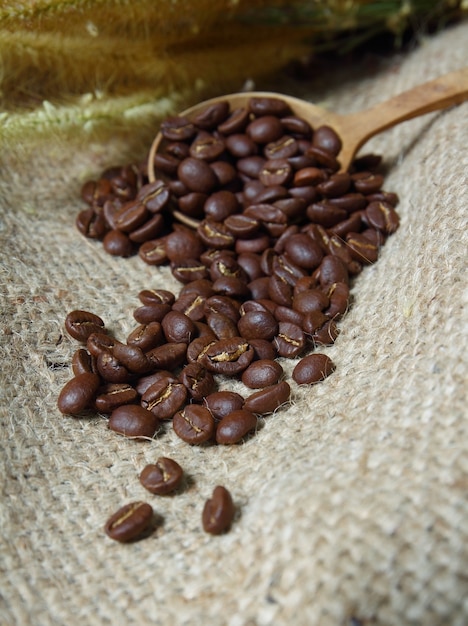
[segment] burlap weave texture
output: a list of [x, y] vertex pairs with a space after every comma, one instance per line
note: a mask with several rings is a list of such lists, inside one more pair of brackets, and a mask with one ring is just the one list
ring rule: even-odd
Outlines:
[[[324, 350], [334, 361], [338, 369], [322, 384], [301, 389], [293, 383], [292, 406], [266, 419], [258, 434], [239, 447], [190, 447], [170, 432], [152, 443], [124, 440], [108, 430], [104, 418], [77, 419], [61, 416], [56, 408], [57, 393], [70, 375], [69, 363], [77, 344], [64, 333], [64, 316], [76, 307], [95, 311], [123, 339], [133, 327], [132, 310], [138, 305], [137, 292], [147, 287], [179, 288], [167, 269], [150, 268], [137, 259], [111, 259], [97, 243], [85, 241], [72, 225], [79, 206], [78, 191], [85, 172], [98, 171], [106, 159], [101, 147], [91, 146], [89, 153], [61, 154], [47, 147], [31, 162], [13, 166], [5, 154], [0, 172], [2, 304], [1, 329], [1, 483], [0, 624], [11, 625], [135, 624], [241, 626], [293, 625], [311, 626], [463, 626], [468, 623], [468, 491], [466, 311], [468, 104], [405, 123], [371, 141], [367, 148], [385, 154], [387, 190], [399, 193], [401, 226], [384, 247], [378, 263], [366, 269], [355, 283], [353, 307], [343, 321], [337, 344]], [[356, 68], [338, 68], [334, 75], [294, 87], [296, 92], [340, 112], [359, 110], [419, 83], [465, 65], [468, 54], [468, 24], [460, 24], [430, 38], [413, 51], [382, 60], [365, 58]], [[130, 545], [114, 544], [101, 530], [109, 513], [134, 498], [150, 501], [162, 522], [152, 537]], [[137, 481], [143, 465], [163, 455], [177, 459], [189, 474], [185, 489], [171, 498], [150, 496]], [[201, 530], [201, 509], [216, 484], [224, 484], [231, 491], [240, 512], [229, 534], [217, 538]], [[108, 150], [116, 161], [122, 148], [117, 140]], [[224, 387], [242, 391], [241, 382], [223, 381]], [[289, 376], [295, 363], [282, 362]]]

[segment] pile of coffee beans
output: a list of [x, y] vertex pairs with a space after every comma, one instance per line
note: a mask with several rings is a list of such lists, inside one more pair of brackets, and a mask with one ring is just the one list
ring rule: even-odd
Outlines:
[[[140, 304], [134, 311], [135, 328], [122, 342], [108, 333], [102, 318], [88, 311], [73, 310], [64, 321], [68, 333], [81, 343], [72, 360], [74, 377], [64, 386], [57, 403], [61, 413], [76, 415], [90, 410], [109, 415], [109, 428], [127, 437], [151, 438], [168, 422], [181, 439], [192, 445], [208, 444], [233, 445], [256, 433], [258, 418], [276, 411], [290, 400], [291, 386], [284, 378], [281, 358], [298, 359], [291, 377], [299, 385], [317, 383], [335, 371], [331, 359], [316, 349], [334, 343], [339, 331], [337, 324], [349, 309], [351, 283], [364, 267], [377, 261], [380, 248], [399, 225], [396, 194], [382, 190], [383, 178], [377, 171], [380, 159], [373, 154], [355, 160], [350, 172], [340, 172], [339, 155], [342, 141], [328, 125], [312, 129], [307, 121], [293, 114], [286, 102], [277, 98], [251, 98], [247, 106], [232, 111], [225, 100], [210, 106], [190, 120], [179, 115], [161, 123], [162, 144], [154, 159], [155, 181], [151, 183], [145, 166], [130, 165], [108, 169], [99, 179], [86, 182], [81, 195], [89, 206], [80, 212], [75, 223], [84, 236], [100, 240], [108, 254], [125, 257], [136, 254], [148, 265], [168, 265], [182, 286], [178, 294], [156, 287], [139, 292]], [[232, 518], [233, 503], [220, 486], [202, 515], [204, 528], [227, 528]], [[148, 510], [137, 503], [128, 516], [125, 512], [105, 530], [115, 538], [122, 519], [148, 519]], [[245, 396], [221, 388], [226, 377], [239, 379], [249, 391]], [[152, 485], [161, 471], [150, 467], [145, 474], [146, 483]]]

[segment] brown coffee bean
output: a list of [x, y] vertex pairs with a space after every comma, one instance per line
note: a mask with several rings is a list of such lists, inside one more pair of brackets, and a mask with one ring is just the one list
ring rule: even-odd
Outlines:
[[249, 107], [251, 112], [258, 116], [272, 115], [280, 118], [291, 114], [290, 108], [286, 101], [279, 98], [267, 96], [258, 96], [250, 98]]
[[219, 101], [206, 107], [195, 116], [192, 121], [198, 127], [207, 130], [212, 130], [225, 121], [228, 117], [230, 110], [228, 101]]
[[235, 514], [235, 507], [230, 493], [224, 486], [217, 486], [214, 490], [211, 498], [207, 500], [204, 506], [202, 516], [202, 523], [204, 531], [214, 535], [218, 535], [228, 531], [233, 521]]
[[159, 428], [159, 419], [152, 412], [141, 406], [137, 405], [122, 405], [113, 410], [108, 421], [108, 427], [115, 432], [129, 438], [134, 438], [153, 439]]
[[138, 252], [140, 258], [149, 265], [161, 265], [167, 263], [168, 259], [165, 248], [165, 238], [160, 238], [147, 241], [140, 245]]
[[382, 175], [373, 173], [368, 171], [363, 171], [352, 175], [352, 179], [354, 187], [356, 191], [365, 195], [376, 193], [380, 190], [383, 184], [384, 180]]
[[241, 381], [248, 387], [252, 389], [260, 389], [277, 383], [283, 374], [283, 368], [276, 360], [262, 359], [253, 362], [249, 366], [242, 374]]
[[221, 222], [215, 222], [214, 220], [207, 218], [201, 222], [197, 229], [198, 234], [202, 243], [208, 247], [214, 248], [219, 250], [231, 248], [235, 243], [235, 237], [230, 233], [225, 225]]
[[89, 408], [95, 397], [101, 381], [97, 374], [90, 372], [85, 372], [77, 375], [66, 383], [59, 395], [57, 405], [61, 413], [66, 414], [77, 414]]
[[146, 352], [162, 344], [163, 342], [163, 334], [160, 322], [155, 321], [147, 324], [141, 324], [134, 329], [127, 338], [127, 344], [131, 346], [135, 346], [139, 348], [144, 352]]
[[179, 380], [186, 388], [190, 397], [196, 401], [200, 401], [213, 391], [215, 386], [215, 381], [213, 375], [197, 362], [190, 363], [184, 367], [179, 375]]
[[175, 414], [173, 420], [173, 429], [180, 438], [186, 442], [193, 445], [204, 443], [213, 438], [215, 427], [214, 419], [210, 412], [207, 408], [200, 405], [190, 404], [183, 409]]
[[297, 384], [312, 384], [323, 380], [331, 374], [335, 370], [335, 366], [332, 361], [327, 355], [315, 353], [302, 358], [293, 370], [292, 377]]
[[273, 339], [273, 344], [277, 351], [278, 355], [288, 358], [294, 358], [303, 352], [306, 346], [306, 339], [302, 328], [293, 323], [287, 322], [280, 322], [278, 328], [278, 335]]
[[98, 373], [106, 382], [115, 383], [123, 383], [128, 382], [131, 377], [129, 370], [117, 359], [111, 351], [103, 351], [96, 356], [96, 368]]
[[365, 264], [371, 264], [376, 262], [378, 258], [379, 249], [377, 245], [359, 233], [351, 232], [346, 237], [346, 241], [352, 256], [356, 260]]
[[108, 232], [103, 239], [103, 246], [105, 251], [112, 256], [129, 257], [133, 255], [135, 250], [132, 242], [126, 234], [119, 230], [115, 229]]
[[195, 158], [191, 156], [183, 160], [179, 165], [177, 171], [178, 177], [190, 191], [199, 192], [208, 194], [212, 192], [217, 185], [217, 178], [214, 172], [211, 168], [208, 163], [200, 159]]
[[152, 364], [150, 363], [142, 349], [140, 347], [133, 345], [129, 345], [118, 342], [115, 343], [113, 350], [113, 356], [130, 372], [134, 374], [139, 374], [141, 375], [147, 373], [152, 368]]
[[123, 405], [132, 404], [136, 402], [138, 398], [138, 393], [136, 389], [129, 384], [125, 383], [117, 384], [113, 383], [109, 383], [98, 389], [98, 394], [95, 400], [95, 407], [97, 411], [104, 413], [111, 413], [116, 408]]
[[196, 328], [192, 319], [183, 313], [173, 310], [166, 314], [161, 323], [162, 328], [167, 341], [167, 342], [178, 343], [184, 343], [188, 344], [196, 337]]
[[150, 528], [153, 518], [153, 509], [148, 503], [138, 501], [127, 504], [122, 507], [108, 519], [104, 527], [105, 533], [112, 539], [121, 542], [130, 542], [135, 540], [142, 536]]
[[137, 244], [141, 244], [152, 240], [159, 236], [163, 232], [165, 224], [164, 218], [161, 214], [157, 214], [148, 220], [141, 226], [131, 232], [128, 236], [130, 241]]
[[136, 199], [142, 203], [151, 213], [159, 213], [169, 205], [171, 194], [168, 185], [161, 180], [157, 180], [152, 183], [145, 184], [140, 189], [137, 195]]
[[126, 233], [130, 233], [144, 224], [148, 217], [149, 213], [145, 205], [139, 201], [136, 200], [125, 203], [121, 208], [117, 210], [113, 217], [115, 226], [119, 230]]
[[339, 330], [336, 324], [335, 320], [330, 320], [318, 329], [314, 333], [311, 338], [314, 345], [315, 346], [332, 345], [335, 341], [339, 334]]
[[189, 153], [191, 157], [208, 162], [214, 161], [218, 159], [223, 155], [225, 148], [225, 143], [220, 137], [206, 131], [202, 130], [197, 135], [190, 146]]
[[90, 312], [81, 310], [74, 310], [67, 315], [65, 321], [65, 328], [70, 336], [84, 344], [92, 333], [106, 333], [104, 322], [100, 317]]
[[314, 130], [312, 143], [314, 147], [320, 148], [329, 152], [334, 156], [338, 155], [342, 147], [342, 143], [341, 139], [334, 130], [334, 129], [326, 125], [324, 125]]
[[386, 234], [392, 234], [398, 229], [399, 223], [399, 217], [392, 205], [387, 202], [372, 202], [366, 207], [365, 214], [368, 224], [372, 227]]
[[221, 419], [217, 426], [216, 433], [216, 443], [224, 445], [230, 445], [235, 444], [241, 441], [250, 433], [256, 429], [257, 423], [257, 418], [255, 414], [244, 409], [241, 409], [233, 411]]
[[259, 179], [262, 184], [266, 186], [281, 185], [287, 185], [293, 179], [293, 169], [289, 162], [285, 159], [276, 158], [267, 160], [259, 174]]
[[289, 384], [285, 380], [256, 392], [247, 397], [244, 403], [244, 409], [259, 415], [271, 413], [284, 404], [289, 400], [291, 391]]
[[89, 354], [87, 350], [83, 348], [79, 348], [74, 354], [72, 358], [72, 369], [75, 376], [85, 373], [95, 373], [95, 366], [94, 357]]
[[266, 310], [253, 310], [245, 313], [240, 319], [237, 326], [240, 335], [246, 339], [261, 339], [272, 340], [277, 333], [278, 329], [278, 324], [273, 314]]
[[160, 131], [164, 138], [173, 141], [183, 141], [191, 139], [196, 134], [196, 129], [193, 123], [187, 119], [181, 116], [174, 116], [163, 120], [160, 127]]
[[104, 332], [92, 332], [89, 336], [86, 342], [86, 347], [88, 351], [92, 356], [96, 357], [100, 354], [104, 352], [108, 353], [112, 351], [116, 341], [114, 338]]
[[147, 304], [140, 307], [134, 310], [133, 315], [135, 319], [139, 324], [146, 325], [150, 324], [152, 322], [161, 322], [164, 318], [171, 310], [171, 304], [155, 303], [153, 304]]
[[237, 337], [226, 339], [218, 340], [210, 344], [201, 357], [199, 357], [199, 362], [211, 372], [228, 376], [237, 375], [247, 368], [253, 359], [254, 353], [248, 342], [242, 337]]
[[83, 235], [88, 238], [102, 240], [108, 229], [106, 223], [105, 217], [102, 211], [97, 211], [93, 208], [89, 208], [81, 211], [77, 216], [75, 224], [79, 232]]
[[239, 393], [223, 390], [225, 391], [220, 391], [211, 393], [204, 398], [204, 403], [215, 419], [220, 420], [234, 411], [242, 409], [244, 403], [244, 399]]
[[150, 464], [146, 465], [140, 474], [139, 479], [144, 488], [156, 495], [166, 495], [175, 491], [181, 484], [184, 474], [182, 467], [175, 460], [165, 457], [159, 457], [155, 464]]
[[180, 382], [174, 377], [162, 378], [149, 387], [141, 397], [141, 406], [154, 414], [159, 420], [167, 420], [172, 418], [185, 402], [187, 397], [187, 389], [185, 385]]

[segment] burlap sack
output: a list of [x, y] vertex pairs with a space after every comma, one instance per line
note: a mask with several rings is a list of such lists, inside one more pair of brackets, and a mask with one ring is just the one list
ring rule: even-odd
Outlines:
[[[170, 432], [151, 443], [127, 440], [109, 431], [103, 418], [76, 419], [59, 415], [55, 399], [70, 374], [69, 362], [77, 344], [64, 333], [64, 315], [77, 307], [100, 314], [117, 335], [123, 337], [134, 327], [132, 316], [140, 289], [151, 287], [179, 288], [167, 270], [148, 267], [137, 259], [111, 259], [97, 243], [84, 240], [73, 227], [83, 173], [97, 172], [108, 157], [98, 145], [82, 153], [55, 152], [46, 145], [27, 162], [12, 166], [7, 153], [1, 156], [2, 360], [0, 624], [6, 625], [136, 624], [241, 626], [292, 625], [462, 626], [468, 624], [468, 502], [466, 308], [467, 104], [406, 123], [373, 140], [365, 149], [384, 153], [387, 173], [385, 189], [399, 193], [401, 227], [385, 246], [378, 264], [366, 269], [355, 283], [353, 305], [335, 345], [324, 350], [337, 365], [335, 373], [318, 386], [299, 388], [293, 382], [293, 405], [264, 420], [264, 427], [244, 445], [232, 447], [190, 447]], [[355, 67], [341, 66], [305, 84], [285, 87], [340, 112], [359, 110], [414, 85], [465, 65], [468, 57], [468, 25], [463, 23], [429, 38], [412, 51], [385, 59], [367, 57]], [[122, 503], [138, 499], [150, 501], [162, 522], [151, 538], [121, 546], [104, 536], [103, 523]], [[138, 483], [140, 469], [162, 454], [176, 458], [188, 473], [186, 489], [173, 497], [153, 497]], [[230, 533], [216, 538], [201, 531], [201, 509], [216, 483], [230, 488], [239, 511]], [[117, 141], [107, 148], [116, 161], [122, 147]], [[289, 376], [293, 363], [283, 363]]]

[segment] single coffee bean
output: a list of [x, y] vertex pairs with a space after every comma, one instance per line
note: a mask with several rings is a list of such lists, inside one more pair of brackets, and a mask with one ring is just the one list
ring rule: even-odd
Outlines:
[[399, 223], [399, 217], [392, 205], [386, 202], [372, 202], [366, 207], [365, 214], [366, 218], [370, 226], [386, 234], [392, 234], [398, 229]]
[[352, 256], [356, 260], [365, 264], [371, 264], [376, 262], [378, 258], [379, 249], [377, 245], [359, 233], [351, 232], [346, 237], [346, 241]]
[[76, 350], [72, 358], [72, 369], [75, 376], [85, 373], [95, 373], [95, 366], [94, 357], [89, 354], [87, 350], [83, 348], [78, 348], [80, 349]]
[[129, 371], [117, 357], [111, 352], [100, 352], [96, 358], [96, 368], [99, 374], [106, 382], [115, 383], [123, 383], [128, 382], [131, 377], [131, 375]]
[[265, 359], [274, 360], [278, 355], [276, 349], [271, 341], [269, 341], [262, 339], [250, 339], [249, 343], [254, 352], [254, 360]]
[[92, 356], [96, 357], [100, 354], [104, 352], [111, 353], [116, 342], [116, 340], [105, 332], [96, 332], [91, 334], [90, 334], [86, 342], [86, 347], [88, 351]]
[[225, 122], [229, 115], [230, 108], [228, 101], [219, 101], [208, 106], [196, 115], [193, 119], [193, 123], [198, 127], [205, 130], [214, 130], [216, 127]]
[[175, 295], [171, 292], [167, 290], [161, 289], [145, 289], [140, 291], [138, 295], [139, 300], [145, 305], [150, 304], [167, 304], [172, 305], [175, 301]]
[[124, 436], [132, 438], [137, 438], [152, 439], [159, 429], [159, 419], [150, 411], [138, 405], [124, 405], [116, 408], [112, 412], [108, 422], [108, 427], [115, 432]]
[[147, 324], [141, 324], [132, 331], [127, 338], [127, 344], [131, 346], [135, 346], [139, 348], [144, 352], [146, 352], [162, 344], [163, 342], [163, 334], [160, 322], [155, 321]]
[[272, 313], [266, 310], [253, 310], [245, 313], [240, 319], [237, 326], [238, 326], [239, 335], [249, 340], [252, 339], [261, 339], [272, 340], [278, 332], [278, 324]]
[[126, 233], [130, 233], [143, 225], [148, 218], [149, 213], [145, 205], [139, 201], [135, 200], [124, 204], [121, 208], [116, 211], [114, 218], [115, 227], [119, 230]]
[[175, 460], [165, 457], [160, 457], [155, 464], [150, 464], [146, 465], [140, 474], [139, 479], [144, 488], [156, 495], [166, 495], [175, 491], [180, 485], [183, 479], [184, 473], [182, 467]]
[[142, 349], [139, 346], [124, 344], [117, 341], [113, 349], [113, 355], [130, 373], [143, 375], [148, 372], [152, 367], [152, 366]]
[[352, 179], [354, 187], [356, 191], [365, 195], [376, 193], [380, 190], [383, 184], [384, 180], [382, 175], [373, 173], [368, 171], [352, 174]]
[[280, 322], [278, 328], [278, 334], [274, 339], [273, 344], [277, 351], [278, 355], [288, 358], [295, 358], [303, 352], [306, 346], [306, 338], [301, 327], [289, 322]]
[[246, 128], [246, 132], [255, 143], [266, 144], [274, 141], [280, 138], [284, 133], [284, 129], [282, 124], [278, 117], [269, 115], [265, 115], [257, 118], [250, 123]]
[[242, 409], [244, 402], [244, 398], [239, 394], [235, 392], [223, 390], [221, 391], [211, 393], [204, 398], [204, 403], [215, 419], [220, 420], [234, 411]]
[[245, 158], [258, 153], [258, 149], [257, 145], [247, 134], [241, 133], [234, 133], [227, 136], [225, 144], [228, 151], [234, 158]]
[[164, 318], [171, 310], [171, 305], [162, 303], [160, 304], [155, 303], [141, 306], [134, 310], [133, 315], [136, 321], [140, 324], [148, 325], [152, 322], [161, 322]]
[[141, 244], [152, 240], [159, 236], [163, 232], [165, 224], [164, 222], [164, 218], [161, 214], [157, 214], [148, 220], [141, 226], [133, 231], [128, 236], [130, 241], [136, 244]]
[[142, 203], [151, 213], [159, 213], [168, 206], [170, 199], [170, 191], [168, 185], [161, 180], [157, 180], [152, 183], [145, 184], [140, 189], [137, 195], [136, 199]]
[[253, 359], [254, 353], [248, 342], [243, 337], [235, 337], [227, 339], [218, 340], [210, 344], [207, 349], [199, 359], [199, 362], [211, 372], [228, 376], [232, 376], [240, 373], [247, 368]]
[[265, 96], [250, 97], [249, 106], [250, 111], [257, 116], [272, 115], [280, 118], [291, 114], [290, 108], [286, 101], [285, 101], [280, 98]]
[[335, 366], [331, 359], [327, 355], [315, 353], [302, 358], [293, 370], [292, 377], [297, 384], [312, 384], [323, 380], [331, 374], [335, 370]]
[[110, 255], [122, 257], [129, 257], [133, 255], [135, 250], [132, 242], [127, 234], [117, 229], [113, 229], [106, 234], [103, 240], [103, 246], [105, 251]]
[[166, 314], [161, 323], [164, 334], [168, 342], [177, 343], [184, 343], [188, 344], [196, 337], [196, 328], [192, 319], [183, 313], [173, 310]]
[[176, 433], [181, 439], [190, 444], [200, 444], [209, 441], [213, 437], [215, 429], [215, 424], [214, 419], [210, 412], [207, 408], [200, 405], [190, 404], [183, 409], [175, 414], [173, 420], [173, 428]]
[[256, 392], [247, 397], [244, 403], [244, 409], [259, 415], [271, 413], [287, 402], [289, 400], [291, 391], [289, 384], [285, 380]]
[[77, 414], [89, 408], [91, 404], [94, 400], [101, 381], [97, 374], [89, 372], [85, 372], [77, 375], [66, 383], [59, 395], [57, 405], [61, 413], [66, 414]]
[[127, 504], [122, 507], [107, 520], [104, 527], [105, 533], [112, 539], [121, 542], [130, 542], [136, 540], [146, 532], [151, 527], [153, 516], [153, 508], [147, 503], [138, 501]]
[[326, 125], [324, 125], [314, 130], [312, 143], [314, 147], [317, 147], [325, 150], [329, 152], [334, 156], [338, 155], [342, 147], [342, 142], [340, 138], [334, 130], [334, 129]]
[[205, 532], [215, 535], [221, 534], [229, 530], [234, 518], [235, 512], [235, 507], [230, 493], [224, 486], [216, 486], [211, 497], [207, 500], [204, 506], [202, 516], [202, 524]]
[[335, 320], [330, 320], [321, 327], [315, 331], [311, 338], [312, 341], [315, 347], [319, 346], [330, 345], [334, 343], [340, 332], [336, 324]]
[[196, 401], [200, 401], [212, 392], [213, 392], [215, 385], [214, 376], [198, 363], [194, 362], [195, 363], [190, 363], [184, 367], [179, 375], [179, 380], [187, 389], [189, 396]]
[[252, 389], [259, 389], [276, 384], [279, 380], [283, 373], [283, 367], [275, 360], [262, 359], [253, 362], [242, 374], [241, 381], [248, 387]]
[[88, 311], [74, 310], [67, 315], [65, 321], [65, 328], [70, 336], [84, 344], [92, 333], [106, 333], [104, 322], [100, 317]]
[[165, 264], [168, 260], [165, 248], [165, 238], [159, 238], [147, 241], [140, 245], [138, 252], [139, 257], [146, 263], [149, 265], [160, 265]]
[[173, 141], [183, 141], [191, 139], [196, 134], [196, 129], [194, 124], [183, 116], [174, 116], [163, 120], [160, 127], [160, 131], [164, 138]]
[[161, 378], [147, 389], [141, 398], [141, 406], [154, 414], [158, 419], [163, 420], [171, 419], [186, 401], [187, 395], [187, 389], [185, 385], [180, 382], [174, 376], [165, 378]]
[[250, 411], [244, 409], [240, 409], [232, 412], [221, 419], [217, 426], [216, 433], [216, 440], [218, 444], [229, 445], [236, 444], [242, 440], [250, 433], [255, 430], [257, 423], [257, 418], [255, 414]]
[[188, 157], [179, 164], [177, 172], [178, 177], [187, 187], [191, 191], [199, 192], [208, 194], [212, 192], [217, 185], [217, 178], [214, 172], [209, 165], [209, 164], [202, 160], [192, 157]]
[[104, 413], [112, 413], [114, 409], [120, 406], [135, 403], [138, 398], [138, 393], [136, 389], [129, 384], [125, 383], [117, 384], [113, 383], [109, 383], [98, 389], [98, 394], [95, 400], [95, 406], [97, 411]]
[[160, 370], [148, 375], [140, 377], [135, 383], [135, 388], [139, 395], [141, 396], [155, 383], [162, 379], [167, 377], [171, 378], [174, 376], [173, 373], [168, 370]]
[[217, 160], [223, 155], [225, 148], [225, 143], [221, 138], [206, 131], [200, 131], [190, 146], [190, 156], [199, 159], [209, 162]]
[[102, 211], [97, 211], [92, 208], [81, 211], [77, 216], [75, 224], [79, 232], [87, 238], [102, 240], [108, 230], [105, 217]]

